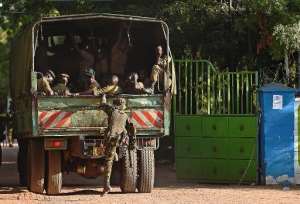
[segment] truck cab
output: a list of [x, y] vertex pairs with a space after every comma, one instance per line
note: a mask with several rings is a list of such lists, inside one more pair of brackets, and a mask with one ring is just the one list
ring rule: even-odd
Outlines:
[[[14, 108], [14, 134], [17, 138], [19, 143], [19, 157], [18, 162], [20, 174], [20, 181], [27, 185], [30, 191], [38, 193], [59, 194], [62, 186], [62, 172], [75, 172], [87, 178], [95, 178], [103, 174], [105, 140], [108, 123], [108, 116], [103, 107], [102, 96], [88, 95], [52, 96], [44, 96], [38, 93], [37, 83], [40, 73], [44, 73], [49, 68], [57, 74], [66, 73], [70, 75], [70, 90], [76, 93], [77, 83], [80, 79], [81, 66], [86, 62], [80, 53], [80, 49], [90, 54], [93, 58], [91, 65], [94, 69], [96, 78], [100, 83], [105, 81], [107, 75], [116, 74], [120, 79], [121, 87], [129, 73], [135, 72], [145, 74], [145, 81], [149, 78], [154, 61], [154, 51], [156, 46], [161, 45], [166, 56], [170, 57], [169, 42], [169, 32], [166, 23], [157, 19], [133, 16], [106, 14], [86, 14], [43, 18], [23, 30], [13, 42], [11, 51], [10, 78], [11, 97]], [[107, 95], [107, 104], [111, 105], [113, 100], [120, 97], [126, 100], [126, 112], [135, 130], [133, 136], [135, 145], [133, 149], [124, 149], [117, 163], [121, 175], [120, 185], [122, 192], [149, 192], [153, 189], [154, 181], [155, 164], [154, 151], [159, 148], [159, 141], [161, 137], [169, 135], [170, 127], [171, 99], [175, 84], [175, 77], [174, 70], [169, 62], [156, 91], [152, 94], [132, 94], [124, 92], [112, 95]]]

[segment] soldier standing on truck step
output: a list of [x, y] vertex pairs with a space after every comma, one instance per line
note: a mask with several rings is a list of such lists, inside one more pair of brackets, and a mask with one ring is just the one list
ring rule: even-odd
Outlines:
[[104, 173], [104, 182], [103, 195], [111, 191], [110, 180], [113, 163], [114, 160], [116, 156], [116, 150], [120, 140], [122, 136], [126, 136], [127, 134], [126, 125], [129, 124], [128, 117], [128, 116], [124, 111], [126, 108], [126, 102], [124, 98], [119, 98], [114, 100], [113, 102], [113, 106], [107, 105], [105, 103], [106, 99], [104, 94], [102, 101], [103, 102], [105, 106], [104, 107], [105, 112], [108, 114], [108, 129], [105, 140], [106, 148], [105, 147], [106, 163]]
[[39, 95], [48, 96], [54, 95], [54, 93], [51, 87], [51, 85], [53, 82], [55, 78], [55, 75], [53, 71], [52, 70], [48, 70], [45, 75], [38, 79], [37, 82], [37, 90]]

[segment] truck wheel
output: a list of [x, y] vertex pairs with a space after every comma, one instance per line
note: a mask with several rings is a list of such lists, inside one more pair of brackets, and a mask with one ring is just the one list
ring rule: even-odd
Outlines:
[[121, 162], [121, 179], [120, 183], [121, 191], [124, 193], [132, 193], [136, 191], [137, 173], [137, 154], [136, 150], [127, 150], [125, 155], [122, 158], [120, 162]]
[[152, 190], [154, 185], [155, 171], [155, 165], [154, 150], [150, 149], [144, 149], [140, 151], [139, 152], [139, 162], [138, 166], [139, 170], [138, 189], [138, 192], [143, 193], [150, 193]]
[[28, 149], [28, 183], [29, 189], [31, 192], [38, 193], [42, 194], [44, 190], [45, 167], [45, 158], [44, 145], [43, 140], [39, 139], [31, 139], [29, 140]]
[[49, 195], [53, 195], [58, 194], [61, 192], [62, 184], [62, 179], [61, 160], [61, 152], [57, 150], [47, 151], [48, 158], [47, 156], [48, 163], [47, 168], [47, 178], [46, 193]]

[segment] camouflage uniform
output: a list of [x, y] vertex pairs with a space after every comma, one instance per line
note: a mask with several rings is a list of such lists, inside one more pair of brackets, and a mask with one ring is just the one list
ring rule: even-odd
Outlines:
[[50, 85], [51, 82], [55, 79], [55, 75], [53, 71], [52, 70], [48, 70], [45, 76], [42, 75], [37, 81], [37, 90], [39, 95], [53, 95], [54, 93]]
[[56, 84], [53, 88], [53, 90], [57, 95], [62, 96], [67, 96], [71, 95], [68, 87], [63, 83], [60, 83]]
[[48, 81], [45, 77], [40, 77], [42, 78], [38, 79], [37, 84], [37, 90], [40, 95], [53, 95], [53, 91], [51, 87], [49, 82]]
[[118, 99], [114, 100], [114, 105], [113, 107], [108, 105], [105, 106], [105, 113], [106, 111], [109, 117], [108, 130], [106, 137], [106, 149], [105, 147], [106, 162], [104, 174], [104, 179], [105, 185], [103, 191], [103, 193], [108, 193], [111, 189], [110, 184], [110, 180], [113, 163], [114, 160], [116, 155], [116, 150], [119, 143], [119, 141], [122, 135], [127, 135], [126, 125], [128, 124], [128, 115], [124, 112], [125, 106], [125, 99]]
[[97, 88], [96, 95], [105, 94], [117, 94], [121, 93], [121, 89], [120, 86], [116, 85], [108, 85], [102, 88], [98, 89]]
[[95, 71], [92, 69], [87, 69], [80, 75], [80, 79], [79, 82], [81, 91], [80, 94], [83, 95], [97, 95], [97, 91], [99, 87], [100, 87], [98, 82], [94, 79], [93, 80], [91, 83], [90, 79], [91, 77], [95, 77]]
[[70, 76], [67, 74], [62, 73], [62, 74], [59, 75], [58, 82], [53, 88], [53, 92], [54, 91], [56, 95], [63, 96], [68, 96], [73, 95], [70, 92], [68, 87], [67, 86]]
[[83, 92], [81, 93], [84, 94], [93, 95], [97, 95], [97, 92], [99, 87], [99, 83], [96, 81], [95, 81], [91, 83], [87, 89]]
[[153, 65], [152, 70], [150, 77], [150, 79], [152, 83], [152, 87], [151, 87], [153, 90], [154, 91], [155, 86], [162, 77], [161, 76], [163, 75], [161, 75], [165, 70], [166, 72], [166, 68], [170, 60], [168, 57], [163, 57], [165, 58], [160, 57], [158, 60], [158, 63]]

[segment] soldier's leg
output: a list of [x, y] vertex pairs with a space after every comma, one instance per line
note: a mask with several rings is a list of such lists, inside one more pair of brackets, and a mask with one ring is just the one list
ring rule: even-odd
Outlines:
[[117, 145], [117, 141], [109, 141], [106, 147], [105, 153], [106, 157], [106, 161], [104, 173], [104, 186], [103, 193], [106, 193], [110, 191], [111, 190], [110, 181], [112, 169], [113, 164], [116, 152]]

